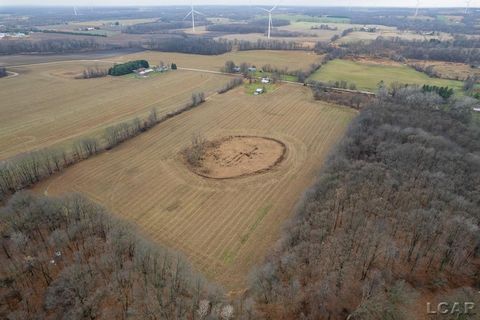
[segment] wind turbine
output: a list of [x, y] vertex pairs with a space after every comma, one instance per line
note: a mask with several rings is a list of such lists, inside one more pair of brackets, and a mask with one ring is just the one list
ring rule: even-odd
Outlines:
[[185, 16], [183, 20], [184, 20], [191, 15], [192, 21], [192, 31], [195, 32], [195, 14], [197, 14], [204, 15], [204, 14], [195, 10], [193, 4], [191, 6], [191, 11]]
[[420, 3], [420, 0], [417, 0], [415, 13], [415, 17], [419, 16], [418, 15]]
[[269, 10], [268, 9], [260, 8], [262, 10], [268, 13], [268, 39], [272, 38], [271, 37], [271, 28], [273, 27], [272, 16], [272, 12], [277, 8], [278, 4], [277, 4]]
[[468, 14], [468, 10], [469, 10], [471, 0], [466, 0], [466, 3], [465, 14]]

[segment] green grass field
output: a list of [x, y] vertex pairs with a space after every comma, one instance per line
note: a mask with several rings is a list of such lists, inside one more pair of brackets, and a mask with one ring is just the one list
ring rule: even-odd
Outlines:
[[410, 67], [401, 65], [397, 66], [391, 66], [375, 64], [355, 62], [354, 61], [337, 59], [329, 62], [310, 77], [310, 79], [324, 82], [333, 81], [339, 81], [343, 80], [356, 84], [357, 88], [361, 90], [376, 91], [379, 83], [382, 79], [386, 85], [396, 82], [408, 84], [416, 84], [420, 85], [427, 84], [439, 86], [447, 86], [454, 89], [458, 93], [462, 93], [462, 82], [460, 81], [435, 78], [431, 78], [425, 74], [417, 71]]

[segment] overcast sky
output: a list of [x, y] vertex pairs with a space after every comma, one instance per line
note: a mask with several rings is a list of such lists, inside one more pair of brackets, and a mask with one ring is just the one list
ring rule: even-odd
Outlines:
[[[144, 5], [190, 5], [192, 0], [99, 0], [45, 0], [41, 1], [27, 0], [0, 0], [0, 6], [5, 5], [52, 5], [75, 6], [102, 6], [135, 5], [133, 6]], [[393, 6], [397, 6], [415, 7], [417, 0], [402, 0], [398, 1], [386, 0], [368, 0], [364, 1], [356, 0], [338, 0], [334, 1], [328, 0], [285, 0], [280, 3], [286, 5], [321, 6], [385, 6], [389, 7]], [[420, 0], [420, 7], [464, 7], [467, 0]], [[220, 4], [237, 5], [243, 5], [248, 4], [250, 0], [193, 0], [194, 4], [199, 5], [216, 5]], [[251, 0], [254, 5], [271, 5], [278, 1], [264, 0]], [[472, 0], [470, 6], [473, 7], [480, 7], [480, 0]]]

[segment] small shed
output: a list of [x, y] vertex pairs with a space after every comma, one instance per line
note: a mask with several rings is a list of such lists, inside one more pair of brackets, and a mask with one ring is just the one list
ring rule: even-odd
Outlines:
[[262, 88], [257, 88], [254, 93], [254, 95], [259, 95], [264, 93], [264, 89]]
[[140, 75], [145, 75], [153, 72], [154, 70], [150, 68], [149, 69], [145, 69], [137, 73]]

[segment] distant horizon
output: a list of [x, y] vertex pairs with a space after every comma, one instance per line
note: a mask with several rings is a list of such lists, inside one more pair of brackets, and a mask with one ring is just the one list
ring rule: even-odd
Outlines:
[[[81, 5], [68, 5], [63, 4], [61, 5], [49, 4], [43, 5], [35, 4], [8, 4], [6, 5], [0, 5], [0, 9], [6, 7], [12, 8], [19, 7], [42, 8], [68, 8], [72, 7], [81, 8], [89, 8], [93, 7], [100, 8], [108, 8], [121, 7], [128, 8], [149, 7], [153, 8], [164, 7], [189, 7], [191, 6], [186, 4], [154, 5], [131, 5], [127, 4], [119, 5], [94, 5], [96, 4], [88, 5], [85, 4]], [[333, 6], [325, 5], [282, 5], [277, 8], [311, 7], [314, 8], [372, 8], [395, 9], [414, 9], [416, 6], [375, 6], [359, 5], [353, 6], [337, 5]], [[201, 7], [248, 7], [251, 5], [233, 4], [198, 4], [194, 6]], [[419, 9], [443, 9], [441, 8], [461, 9], [465, 8], [465, 6], [426, 6]], [[480, 9], [480, 4], [477, 6], [470, 6], [469, 9]], [[266, 4], [254, 5], [259, 6], [266, 7]]]
[[[260, 1], [256, 2], [250, 1], [232, 1], [226, 2], [223, 0], [206, 0], [206, 1], [194, 3], [195, 6], [272, 6], [279, 2], [279, 7], [309, 7], [342, 8], [346, 7], [357, 8], [415, 8], [417, 0], [409, 0], [398, 3], [392, 3], [392, 1], [371, 1], [343, 0], [337, 1], [334, 6], [329, 3], [320, 3], [324, 1], [300, 0], [294, 1], [290, 0], [280, 1]], [[68, 1], [67, 5], [65, 1], [51, 0], [46, 0], [42, 3], [34, 2], [30, 0], [5, 0], [0, 4], [0, 8], [5, 7], [70, 7], [74, 6], [79, 7], [160, 7], [183, 6], [191, 6], [191, 0], [165, 1], [159, 5], [157, 1], [151, 0], [146, 0], [134, 2], [130, 0], [100, 0], [96, 1], [88, 0], [84, 0]], [[425, 0], [420, 2], [419, 8], [424, 9], [449, 8], [465, 8], [468, 2], [464, 1], [438, 0], [440, 1]], [[475, 9], [480, 8], [480, 0], [470, 1], [470, 8]]]

